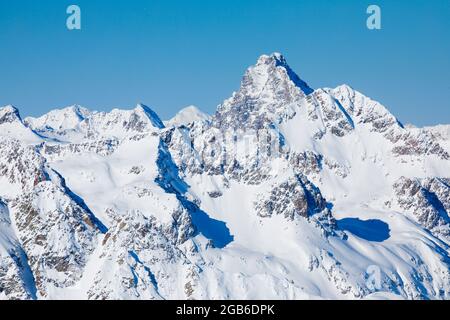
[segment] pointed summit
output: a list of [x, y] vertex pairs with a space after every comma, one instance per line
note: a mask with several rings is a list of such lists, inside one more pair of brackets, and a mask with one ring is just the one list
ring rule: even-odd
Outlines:
[[264, 54], [259, 57], [257, 61], [256, 66], [266, 65], [270, 65], [278, 67], [280, 67], [291, 70], [285, 58], [281, 53], [275, 52], [269, 55]]
[[49, 112], [37, 118], [32, 117], [28, 117], [24, 119], [25, 124], [29, 127], [38, 132], [42, 132], [50, 130], [53, 131], [58, 131], [71, 130], [77, 127], [84, 119], [88, 118], [91, 113], [88, 109], [84, 108], [79, 105], [73, 105], [60, 109], [56, 109]]
[[91, 111], [79, 105], [75, 104], [64, 109], [64, 110], [69, 111], [70, 111], [77, 116], [80, 120], [84, 120], [86, 118], [91, 114]]
[[157, 114], [156, 112], [155, 112], [149, 107], [139, 102], [134, 110], [134, 111], [140, 113], [144, 113], [149, 119], [154, 127], [161, 129], [165, 127], [164, 124]]
[[24, 122], [23, 122], [18, 109], [11, 105], [7, 105], [7, 106], [0, 108], [0, 137], [4, 137], [13, 138], [21, 141], [28, 144], [36, 144], [42, 142], [42, 139], [34, 131], [29, 128], [25, 126]]
[[272, 53], [274, 54], [260, 56], [256, 64], [247, 69], [241, 83], [240, 89], [230, 98], [226, 100], [223, 104], [219, 106], [214, 119], [214, 123], [219, 126], [232, 127], [246, 127], [259, 128], [268, 122], [277, 121], [281, 118], [290, 117], [293, 113], [291, 107], [313, 91], [288, 65], [285, 58], [279, 53]]
[[167, 127], [176, 126], [186, 125], [195, 121], [209, 120], [210, 116], [199, 109], [195, 106], [191, 105], [189, 106], [184, 108], [177, 113], [174, 117], [169, 120], [165, 122]]
[[284, 56], [281, 53], [275, 52], [270, 55], [264, 55], [260, 56], [255, 67], [260, 66], [266, 66], [278, 68], [285, 72], [289, 79], [307, 95], [313, 92], [314, 90], [308, 86], [308, 84], [304, 81], [291, 69], [286, 60]]

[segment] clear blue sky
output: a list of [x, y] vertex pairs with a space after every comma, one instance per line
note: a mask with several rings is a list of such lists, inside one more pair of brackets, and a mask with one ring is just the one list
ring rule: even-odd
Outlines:
[[[102, 0], [41, 1], [29, 0], [0, 1], [0, 105], [13, 104], [20, 108], [22, 115], [39, 115], [51, 109], [72, 104], [80, 104], [94, 110], [108, 110], [114, 107], [132, 108], [138, 101], [149, 105], [163, 118], [168, 118], [185, 105], [193, 104], [210, 113], [238, 87], [243, 73], [248, 65], [254, 64], [259, 55], [276, 51], [283, 53], [294, 70], [313, 87], [334, 86], [345, 83], [386, 105], [402, 122], [423, 125], [450, 122], [450, 0], [397, 0], [393, 1], [335, 0], [288, 1], [242, 0], [145, 0]], [[82, 31], [68, 31], [66, 27], [66, 7], [71, 4], [80, 5], [82, 12]], [[369, 4], [378, 4], [382, 10], [382, 31], [371, 31], [366, 28], [366, 9]]]

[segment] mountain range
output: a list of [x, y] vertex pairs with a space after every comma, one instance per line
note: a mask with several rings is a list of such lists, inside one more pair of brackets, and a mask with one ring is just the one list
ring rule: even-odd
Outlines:
[[133, 110], [92, 111], [77, 105], [50, 112], [38, 118], [22, 118], [17, 108], [8, 105], [0, 109], [0, 299], [450, 299], [450, 125], [421, 128], [402, 124], [387, 108], [347, 85], [331, 88], [312, 88], [291, 69], [281, 54], [262, 55], [245, 73], [240, 87], [210, 116], [191, 106], [179, 112], [172, 120], [164, 121], [149, 107], [139, 103]]

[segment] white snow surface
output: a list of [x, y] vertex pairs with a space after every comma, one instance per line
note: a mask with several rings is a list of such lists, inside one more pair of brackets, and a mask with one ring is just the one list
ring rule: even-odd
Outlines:
[[211, 116], [197, 108], [196, 106], [191, 105], [182, 109], [172, 118], [164, 122], [165, 126], [167, 127], [187, 125], [193, 122], [200, 121], [207, 121], [211, 119]]

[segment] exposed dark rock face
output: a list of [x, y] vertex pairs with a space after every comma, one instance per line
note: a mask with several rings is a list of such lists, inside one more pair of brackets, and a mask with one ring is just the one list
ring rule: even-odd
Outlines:
[[5, 106], [0, 112], [0, 125], [3, 124], [7, 123], [20, 122], [22, 121], [18, 110], [15, 107], [11, 106]]
[[418, 222], [426, 228], [438, 234], [448, 237], [450, 233], [449, 225], [450, 221], [448, 213], [450, 212], [450, 192], [449, 179], [432, 178], [426, 179], [412, 179], [403, 177], [396, 182], [393, 186], [398, 204], [403, 209], [414, 214]]
[[96, 237], [100, 232], [96, 227], [89, 214], [79, 206], [60, 188], [56, 186], [51, 182], [42, 182], [35, 187], [33, 191], [26, 193], [11, 202], [11, 212], [14, 216], [22, 245], [28, 257], [28, 262], [35, 277], [36, 286], [41, 297], [46, 297], [49, 284], [57, 287], [63, 287], [72, 285], [80, 279], [87, 260], [94, 248]]
[[7, 204], [0, 200], [0, 244], [7, 244], [5, 248], [0, 248], [0, 297], [4, 296], [12, 300], [18, 300], [31, 299], [35, 298], [35, 289], [34, 280], [30, 269], [29, 268], [26, 254], [23, 251], [18, 240], [14, 237], [14, 233], [12, 229], [11, 221]]
[[[163, 226], [155, 219], [138, 212], [131, 212], [121, 218], [117, 217], [112, 226], [108, 231], [102, 244], [100, 257], [105, 264], [105, 268], [101, 268], [94, 278], [94, 282], [88, 293], [88, 299], [110, 299], [120, 295], [125, 295], [139, 299], [162, 299], [166, 291], [170, 291], [172, 286], [181, 278], [189, 282], [188, 270], [196, 268], [184, 255], [177, 245], [188, 240], [184, 235], [175, 230], [175, 225]], [[112, 273], [106, 267], [110, 263], [121, 266]], [[121, 280], [112, 288], [110, 282], [119, 276]], [[173, 273], [180, 265], [185, 267], [180, 268], [180, 273]], [[189, 222], [178, 221], [176, 225]], [[174, 219], [180, 219], [180, 215]]]
[[280, 184], [272, 187], [271, 191], [267, 196], [261, 195], [255, 204], [255, 208], [258, 215], [262, 217], [269, 217], [273, 215], [283, 215], [287, 218], [292, 220], [296, 217], [300, 217], [307, 218], [326, 209], [326, 202], [317, 187], [316, 187], [303, 176], [295, 176]]
[[443, 149], [439, 142], [435, 140], [431, 134], [425, 131], [418, 133], [404, 132], [400, 133], [388, 132], [385, 136], [392, 142], [397, 144], [392, 150], [395, 155], [400, 156], [412, 156], [435, 155], [444, 160], [449, 160], [450, 156], [448, 152]]
[[31, 146], [26, 146], [16, 140], [10, 139], [0, 139], [0, 176], [6, 178], [10, 184], [14, 184], [19, 183], [23, 191], [30, 191], [39, 183], [47, 180], [44, 168], [45, 164], [45, 159], [39, 155], [36, 148]]
[[259, 59], [257, 64], [246, 71], [241, 84], [240, 90], [218, 107], [218, 109], [212, 121], [214, 126], [222, 128], [244, 129], [246, 130], [251, 129], [258, 130], [265, 127], [268, 122], [279, 121], [283, 119], [292, 118], [295, 114], [292, 109], [286, 108], [287, 105], [295, 104], [307, 95], [314, 91], [304, 82], [288, 67], [284, 58], [280, 55], [275, 54], [270, 56], [263, 56]]

